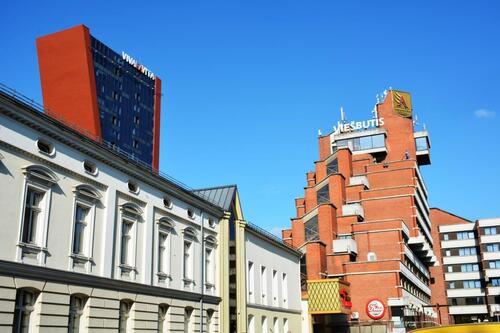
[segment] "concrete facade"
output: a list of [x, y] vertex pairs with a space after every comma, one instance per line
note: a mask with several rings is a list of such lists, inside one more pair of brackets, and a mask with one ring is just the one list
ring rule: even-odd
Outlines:
[[81, 332], [116, 332], [117, 328], [125, 332], [185, 330], [189, 332], [202, 331], [218, 332], [221, 318], [219, 306], [225, 279], [221, 274], [222, 253], [218, 249], [221, 225], [227, 224], [222, 210], [172, 180], [151, 171], [36, 110], [19, 100], [2, 92], [0, 96], [0, 185], [0, 206], [2, 210], [0, 241], [0, 326], [2, 331], [20, 330], [24, 324], [32, 332], [64, 332], [77, 320]]
[[439, 259], [442, 265], [434, 267], [433, 274], [436, 283], [432, 289], [432, 303], [439, 308], [440, 320], [443, 324], [456, 324], [487, 321], [498, 321], [500, 314], [500, 265], [500, 218], [481, 219], [474, 222], [464, 219], [442, 210], [434, 208], [430, 211], [435, 230], [434, 234], [439, 252]]

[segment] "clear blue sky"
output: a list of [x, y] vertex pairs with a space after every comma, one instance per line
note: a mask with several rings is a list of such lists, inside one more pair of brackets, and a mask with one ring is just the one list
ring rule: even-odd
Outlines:
[[414, 110], [430, 131], [432, 146], [432, 165], [422, 169], [430, 194], [430, 204], [471, 219], [500, 216], [500, 100], [500, 1], [370, 1], [223, 1], [169, 1], [143, 2], [108, 1], [8, 1], [3, 4], [0, 25], [0, 62], [2, 66], [0, 81], [39, 101], [41, 96], [35, 45], [35, 37], [83, 23], [88, 26], [94, 36], [119, 52], [123, 49], [164, 79], [160, 169], [193, 187], [238, 183], [246, 219], [270, 229], [289, 226], [289, 218], [294, 215], [293, 198], [302, 196], [306, 173], [317, 158], [317, 130], [329, 131], [339, 118], [338, 108], [343, 105], [349, 119], [368, 119], [377, 94], [390, 86], [412, 92]]

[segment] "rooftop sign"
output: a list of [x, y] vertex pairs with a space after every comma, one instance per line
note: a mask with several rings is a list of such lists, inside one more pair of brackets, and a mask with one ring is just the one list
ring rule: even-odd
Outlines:
[[370, 128], [377, 127], [384, 125], [384, 118], [377, 118], [364, 121], [356, 121], [346, 122], [338, 121], [337, 126], [334, 126], [334, 130], [333, 134], [336, 135], [342, 133], [355, 131], [360, 130], [365, 130]]
[[152, 72], [146, 67], [138, 63], [136, 59], [133, 58], [126, 53], [122, 51], [122, 57], [124, 61], [125, 61], [134, 67], [142, 73], [152, 79], [155, 80], [155, 74]]

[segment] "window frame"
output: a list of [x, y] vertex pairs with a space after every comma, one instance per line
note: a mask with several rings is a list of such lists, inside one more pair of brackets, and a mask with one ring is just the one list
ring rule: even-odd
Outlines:
[[[117, 237], [118, 237], [116, 244], [117, 244], [118, 254], [116, 259], [118, 263], [118, 276], [121, 278], [124, 274], [128, 274], [131, 280], [135, 280], [137, 272], [137, 244], [138, 226], [142, 219], [143, 210], [136, 204], [128, 202], [119, 206], [119, 209]], [[129, 233], [129, 237], [130, 237], [127, 250], [126, 262], [123, 262], [123, 228], [124, 224], [130, 224], [131, 226]]]
[[[167, 217], [163, 217], [158, 219], [156, 225], [157, 225], [156, 240], [156, 253], [155, 268], [157, 279], [157, 283], [165, 283], [168, 285], [172, 279], [171, 274], [171, 265], [172, 243], [172, 236], [174, 232], [175, 228], [175, 224], [172, 219]], [[160, 245], [161, 236], [165, 236], [167, 238], [165, 240], [163, 260], [160, 257]]]

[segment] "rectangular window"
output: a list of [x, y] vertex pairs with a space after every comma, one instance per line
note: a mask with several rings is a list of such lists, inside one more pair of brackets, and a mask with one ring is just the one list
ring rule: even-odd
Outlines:
[[41, 214], [41, 203], [44, 196], [44, 192], [37, 191], [30, 187], [28, 187], [25, 204], [24, 213], [23, 225], [22, 230], [22, 242], [26, 243], [37, 244], [37, 229], [40, 222]]
[[416, 149], [416, 151], [419, 151], [428, 150], [428, 146], [427, 139], [426, 137], [420, 137], [415, 139]]
[[474, 239], [474, 233], [472, 232], [458, 232], [457, 235], [457, 239], [460, 240]]
[[158, 272], [165, 273], [167, 272], [167, 246], [168, 234], [163, 232], [159, 232], [158, 253]]
[[317, 240], [319, 239], [318, 230], [318, 219], [317, 215], [304, 223], [305, 233], [305, 241], [312, 241]]
[[492, 286], [500, 286], [500, 278], [493, 278], [489, 281], [491, 281]]
[[460, 248], [459, 251], [459, 256], [477, 255], [475, 254], [477, 254], [475, 246], [470, 248]]
[[288, 290], [287, 275], [288, 274], [284, 273], [282, 275], [282, 295], [283, 307], [286, 308], [287, 308], [288, 300]]
[[88, 218], [90, 209], [77, 203], [75, 213], [74, 229], [73, 244], [73, 254], [85, 254], [85, 249], [86, 231], [88, 223]]
[[488, 228], [483, 228], [483, 234], [486, 235], [495, 235], [497, 234], [497, 230], [496, 227], [486, 227]]
[[448, 287], [448, 289], [455, 289], [456, 285], [455, 287], [455, 282], [449, 282]]
[[478, 265], [479, 264], [462, 264], [461, 267], [461, 272], [474, 272], [479, 270]]
[[205, 248], [205, 275], [206, 283], [213, 285], [215, 284], [214, 272], [213, 249], [209, 248]]
[[486, 252], [499, 252], [500, 250], [500, 244], [496, 243], [494, 244], [488, 244], [486, 248]]
[[500, 260], [495, 260], [497, 261], [489, 261], [489, 268], [492, 269], [500, 269]]
[[338, 173], [338, 160], [335, 158], [327, 164], [327, 175]]
[[277, 306], [279, 305], [278, 292], [278, 272], [275, 270], [273, 270], [272, 273], [272, 292], [273, 302], [273, 306]]
[[324, 186], [321, 189], [317, 190], [317, 204], [319, 205], [324, 203], [328, 203], [330, 202], [329, 191], [329, 186], [328, 184]]
[[192, 264], [193, 266], [192, 257], [192, 243], [188, 241], [184, 241], [184, 252], [183, 257], [184, 255], [183, 266], [183, 275], [184, 279], [188, 280], [192, 280], [193, 278], [193, 274], [192, 270], [193, 270]]
[[261, 304], [267, 305], [267, 271], [265, 266], [261, 266], [261, 284], [260, 282], [261, 290]]
[[132, 247], [131, 237], [132, 235], [132, 228], [133, 224], [132, 222], [127, 220], [123, 220], [122, 223], [121, 246], [121, 264], [125, 265], [129, 265], [131, 264], [130, 255], [131, 257]]
[[255, 302], [254, 293], [254, 266], [253, 262], [249, 261], [248, 264], [247, 280], [248, 284], [248, 298], [249, 302]]
[[443, 240], [447, 241], [448, 239], [449, 241], [449, 235], [447, 234], [443, 234]]

